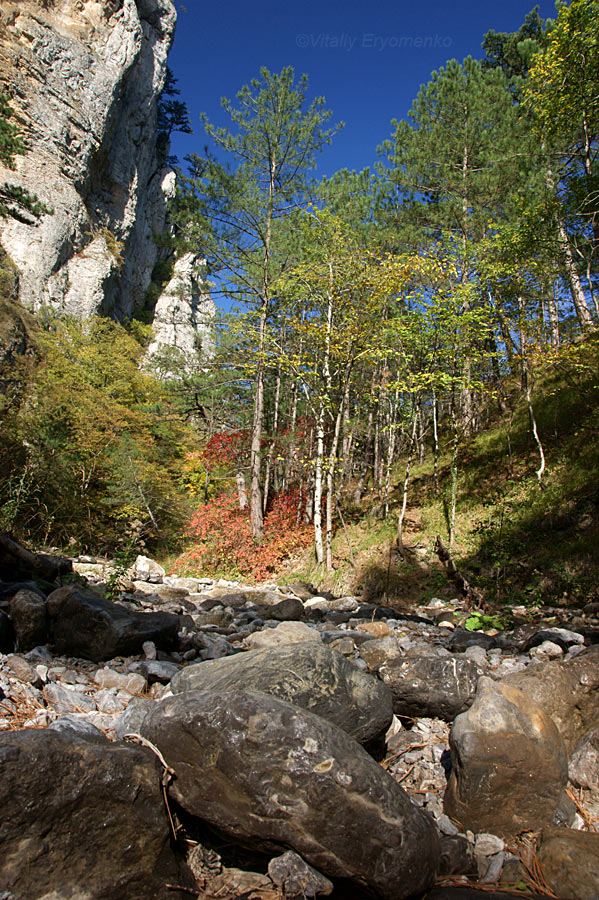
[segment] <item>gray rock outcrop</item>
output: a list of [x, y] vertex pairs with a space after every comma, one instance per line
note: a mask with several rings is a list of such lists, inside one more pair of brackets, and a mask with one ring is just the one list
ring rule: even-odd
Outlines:
[[290, 848], [327, 877], [345, 879], [384, 900], [398, 900], [424, 890], [434, 882], [440, 858], [439, 841], [433, 821], [413, 804], [398, 784], [348, 734], [320, 717], [268, 695], [241, 691], [179, 694], [163, 700], [143, 721], [141, 733], [156, 745], [176, 774], [169, 791], [183, 808], [243, 844], [269, 850]]
[[321, 644], [301, 643], [271, 648], [259, 649], [222, 659], [195, 664], [180, 671], [171, 682], [172, 693], [249, 690], [270, 694], [325, 718], [344, 730], [360, 743], [369, 743], [386, 732], [392, 719], [391, 696], [387, 688], [374, 677], [357, 669], [340, 654]]
[[38, 0], [6, 0], [0, 9], [0, 79], [12, 84], [15, 118], [28, 144], [28, 152], [16, 159], [16, 171], [2, 171], [3, 181], [22, 185], [55, 211], [33, 226], [10, 220], [1, 223], [0, 240], [19, 272], [19, 296], [23, 304], [35, 310], [46, 304], [82, 319], [96, 313], [122, 318], [131, 315], [135, 304], [143, 300], [158, 253], [152, 234], [164, 230], [167, 193], [173, 190], [173, 178], [157, 150], [156, 102], [164, 83], [167, 56], [173, 37], [176, 15], [173, 0], [61, 0], [60, 4]]
[[193, 370], [200, 356], [211, 355], [213, 344], [210, 328], [216, 312], [215, 306], [202, 279], [202, 261], [188, 252], [175, 262], [172, 276], [158, 300], [154, 310], [153, 327], [154, 337], [146, 352], [145, 367], [150, 369], [165, 370], [176, 377], [178, 373]]

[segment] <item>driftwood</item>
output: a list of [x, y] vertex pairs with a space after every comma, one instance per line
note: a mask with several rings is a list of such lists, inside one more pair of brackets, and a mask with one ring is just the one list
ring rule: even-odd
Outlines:
[[57, 581], [62, 575], [66, 575], [72, 571], [72, 564], [70, 560], [60, 557], [54, 557], [44, 554], [35, 554], [28, 550], [15, 540], [8, 533], [0, 532], [0, 568], [4, 570], [12, 566], [20, 572], [24, 571], [32, 576], [36, 575], [46, 581], [53, 582]]
[[473, 607], [483, 608], [484, 600], [482, 593], [476, 588], [471, 585], [464, 575], [457, 567], [449, 551], [445, 546], [440, 536], [437, 535], [435, 546], [435, 551], [440, 561], [444, 567], [448, 578], [457, 588], [461, 596], [465, 598], [469, 609]]

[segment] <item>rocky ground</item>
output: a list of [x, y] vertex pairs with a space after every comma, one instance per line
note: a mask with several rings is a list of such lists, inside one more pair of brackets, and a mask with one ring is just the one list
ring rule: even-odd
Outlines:
[[8, 577], [5, 564], [0, 591], [0, 757], [3, 821], [0, 830], [0, 897], [4, 900], [177, 897], [235, 898], [334, 897], [492, 898], [494, 890], [587, 900], [599, 897], [599, 623], [595, 610], [516, 610], [512, 630], [469, 631], [463, 627], [468, 615], [462, 602], [436, 600], [406, 612], [362, 603], [356, 597], [317, 596], [308, 584], [279, 587], [167, 576], [157, 564], [140, 556], [117, 603], [105, 598], [111, 568], [92, 560], [75, 561], [76, 584], [42, 582]]

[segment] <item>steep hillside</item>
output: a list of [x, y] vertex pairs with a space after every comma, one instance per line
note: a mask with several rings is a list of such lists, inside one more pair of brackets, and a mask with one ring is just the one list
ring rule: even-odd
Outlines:
[[[455, 556], [458, 566], [483, 593], [487, 604], [503, 606], [541, 604], [579, 606], [599, 601], [599, 492], [596, 484], [599, 467], [599, 337], [596, 333], [565, 348], [539, 371], [531, 396], [547, 465], [542, 491], [534, 474], [539, 465], [538, 451], [532, 435], [528, 407], [520, 392], [506, 384], [506, 408], [502, 416], [495, 413], [488, 426], [467, 444], [459, 458]], [[447, 542], [446, 514], [450, 476], [450, 451], [440, 457], [439, 475], [440, 491], [435, 497], [432, 457], [415, 467], [409, 493], [405, 534], [406, 553], [402, 559], [395, 550], [397, 517], [405, 460], [398, 463], [388, 521], [380, 520], [380, 502], [375, 494], [367, 495], [348, 523], [347, 535], [340, 526], [335, 540], [336, 570], [327, 577], [313, 567], [309, 554], [286, 570], [285, 578], [303, 578], [338, 592], [358, 590], [369, 600], [386, 600], [400, 604], [423, 598], [457, 593], [439, 562], [434, 547], [438, 533]], [[355, 564], [351, 565], [349, 543]]]

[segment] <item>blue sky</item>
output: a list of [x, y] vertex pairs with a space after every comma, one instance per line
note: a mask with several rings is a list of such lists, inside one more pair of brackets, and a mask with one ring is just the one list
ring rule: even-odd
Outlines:
[[[471, 0], [430, 0], [426, 4], [398, 0], [394, 3], [383, 0], [323, 0], [304, 0], [294, 3], [272, 0], [221, 0], [220, 4], [187, 0], [183, 5], [176, 0], [179, 17], [170, 63], [191, 116], [195, 135], [174, 135], [171, 150], [180, 157], [203, 148], [205, 139], [200, 119], [202, 111], [216, 124], [229, 124], [219, 104], [222, 96], [233, 98], [241, 86], [258, 76], [261, 65], [275, 71], [292, 64], [297, 74], [308, 74], [311, 97], [324, 95], [335, 122], [343, 120], [346, 125], [318, 160], [318, 174], [329, 175], [340, 168], [361, 169], [375, 162], [377, 145], [391, 134], [391, 119], [405, 117], [421, 84], [428, 81], [431, 71], [443, 65], [448, 58], [481, 57], [481, 41], [486, 30], [516, 31], [534, 4], [532, 0], [504, 0], [500, 3], [482, 3]], [[553, 1], [540, 0], [540, 15], [546, 18], [555, 14]]]

